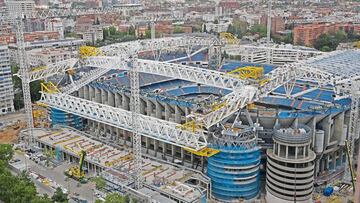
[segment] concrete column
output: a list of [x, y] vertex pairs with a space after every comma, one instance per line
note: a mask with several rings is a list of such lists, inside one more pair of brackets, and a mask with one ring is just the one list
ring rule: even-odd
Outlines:
[[166, 157], [166, 143], [164, 142], [162, 142], [162, 148], [163, 146], [162, 153], [162, 157], [165, 161]]
[[119, 93], [115, 93], [115, 107], [120, 108], [122, 107], [122, 98], [120, 94]]
[[333, 152], [332, 155], [332, 166], [334, 170], [336, 167], [336, 152]]
[[130, 99], [130, 98], [124, 94], [122, 96], [123, 101], [122, 99], [122, 103], [123, 109], [128, 110], [130, 110], [130, 105], [129, 107]]
[[86, 88], [82, 87], [78, 90], [79, 96], [79, 98], [84, 98], [84, 93], [85, 89]]
[[107, 100], [108, 98], [107, 91], [103, 89], [101, 89], [101, 103], [104, 104], [108, 105], [108, 101]]
[[323, 131], [324, 129], [325, 139], [324, 137], [325, 142], [324, 149], [327, 147], [330, 141], [331, 135], [331, 128], [332, 122], [331, 115], [328, 116], [323, 119], [323, 121], [321, 121], [320, 126], [321, 124]]
[[185, 154], [185, 152], [183, 148], [180, 148], [181, 152], [181, 158], [182, 164], [184, 164]]
[[82, 88], [84, 88], [84, 99], [90, 100], [89, 99], [89, 87], [90, 86], [86, 85]]
[[115, 98], [114, 93], [113, 93], [109, 91], [108, 94], [108, 100], [107, 98], [108, 102], [108, 105], [115, 107]]
[[192, 153], [190, 153], [191, 157], [191, 163], [193, 169], [194, 167], [194, 154]]
[[177, 123], [181, 123], [182, 110], [181, 110], [179, 106], [175, 105], [175, 122]]
[[95, 88], [94, 88], [91, 86], [89, 86], [89, 100], [94, 101], [95, 101]]
[[175, 156], [175, 145], [171, 145], [171, 152], [172, 158], [172, 162], [174, 162]]
[[146, 114], [147, 116], [151, 116], [152, 110], [153, 110], [153, 106], [152, 102], [148, 99], [147, 101], [146, 99], [146, 104], [147, 102], [146, 107], [147, 105]]
[[288, 158], [288, 146], [286, 146], [286, 153], [285, 156], [287, 160]]
[[298, 155], [298, 147], [296, 145], [295, 150], [295, 159], [297, 159]]
[[148, 137], [146, 137], [145, 141], [146, 139], [146, 153], [148, 154], [149, 153], [150, 143], [150, 138]]
[[315, 140], [316, 124], [316, 117], [313, 117], [309, 123], [308, 122], [308, 126], [312, 129], [311, 134], [312, 132], [312, 140], [313, 140], [311, 144], [313, 149], [315, 146]]
[[155, 104], [156, 104], [156, 118], [162, 119], [162, 106], [157, 100]]
[[171, 108], [169, 104], [165, 104], [165, 120], [168, 121], [169, 121], [169, 120], [171, 116]]
[[204, 174], [204, 161], [205, 163], [204, 158], [203, 156], [199, 158], [201, 159], [201, 164], [202, 170], [201, 170]]
[[141, 114], [145, 115], [146, 103], [143, 99], [140, 98], [140, 114]]
[[346, 113], [342, 112], [334, 118], [334, 132], [333, 134], [336, 139], [336, 140], [340, 140], [342, 136], [343, 132], [344, 118], [345, 114]]
[[95, 102], [101, 103], [102, 102], [101, 99], [101, 93], [100, 89], [96, 88], [95, 89]]
[[158, 140], [154, 140], [154, 152], [155, 152], [154, 156], [157, 157], [157, 154], [159, 142]]

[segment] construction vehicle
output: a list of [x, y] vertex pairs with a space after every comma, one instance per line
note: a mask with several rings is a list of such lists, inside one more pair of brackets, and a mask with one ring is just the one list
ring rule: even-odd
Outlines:
[[79, 165], [77, 166], [70, 167], [66, 172], [65, 170], [65, 175], [66, 175], [80, 182], [81, 183], [86, 183], [87, 181], [85, 177], [85, 173], [83, 169], [83, 166], [84, 160], [86, 156], [86, 151], [80, 147], [81, 146], [77, 143], [79, 147], [81, 150], [78, 154], [80, 158], [79, 163]]

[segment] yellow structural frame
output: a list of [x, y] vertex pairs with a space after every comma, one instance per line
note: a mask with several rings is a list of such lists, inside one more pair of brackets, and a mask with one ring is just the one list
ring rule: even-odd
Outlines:
[[79, 55], [81, 59], [86, 58], [92, 56], [97, 56], [101, 55], [101, 51], [97, 48], [92, 46], [81, 46], [79, 49]]
[[225, 32], [221, 32], [220, 34], [220, 38], [225, 40], [227, 44], [235, 44], [239, 43], [239, 40], [231, 33]]
[[41, 91], [44, 92], [49, 93], [53, 94], [51, 93], [56, 93], [60, 92], [58, 88], [57, 88], [51, 81], [46, 83], [41, 83]]
[[183, 148], [187, 151], [193, 154], [204, 157], [210, 157], [220, 152], [220, 150], [213, 149], [211, 148], [206, 147], [204, 148], [203, 148], [199, 150], [198, 151], [186, 148]]
[[196, 121], [189, 121], [183, 124], [178, 125], [177, 127], [183, 130], [189, 131], [191, 132], [195, 132], [203, 129], [203, 126], [199, 123], [194, 122]]
[[247, 66], [245, 67], [240, 67], [233, 70], [227, 73], [235, 77], [242, 79], [260, 79], [264, 74], [264, 69], [263, 67]]

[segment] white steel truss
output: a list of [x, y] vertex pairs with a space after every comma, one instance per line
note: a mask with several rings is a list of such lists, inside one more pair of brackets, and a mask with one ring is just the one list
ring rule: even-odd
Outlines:
[[[80, 66], [75, 66], [75, 65], [78, 61], [78, 59], [71, 58], [73, 59], [70, 59], [56, 63], [47, 65], [44, 69], [37, 70], [33, 71], [30, 72], [30, 81], [36, 81], [34, 80], [44, 79], [55, 75], [64, 73], [69, 70], [73, 69], [80, 68]], [[18, 77], [22, 77], [21, 75]]]
[[[36, 11], [27, 13], [27, 18], [37, 18], [35, 19], [42, 18], [40, 19], [49, 18], [64, 18], [77, 16], [86, 15], [98, 14], [117, 13], [124, 13], [141, 9], [141, 7], [137, 6], [133, 7], [128, 7], [106, 8], [102, 8], [98, 9], [94, 8], [90, 9], [75, 9], [71, 8], [65, 9], [67, 8], [55, 9], [37, 9]], [[11, 20], [8, 15], [0, 15], [0, 18], [1, 22], [5, 22], [7, 20]]]
[[95, 80], [110, 70], [106, 69], [101, 69], [97, 68], [95, 69], [90, 71], [86, 73], [78, 80], [74, 81], [70, 84], [66, 86], [61, 88], [61, 91], [66, 94], [70, 94], [75, 91]]
[[[133, 61], [137, 64], [139, 72], [155, 74], [170, 77], [181, 79], [207, 85], [212, 86], [218, 87], [226, 89], [240, 89], [248, 82], [243, 80], [233, 77], [228, 74], [222, 72], [216, 71], [184, 65], [150, 60], [136, 59], [138, 60]], [[90, 57], [82, 63], [86, 66], [95, 67], [104, 69], [108, 70], [113, 69], [118, 69], [129, 70], [128, 61], [130, 60], [125, 58], [100, 56], [101, 57]]]
[[240, 109], [244, 108], [246, 105], [252, 103], [255, 99], [255, 97], [257, 92], [257, 88], [249, 85], [242, 88], [232, 92], [225, 96], [222, 101], [225, 105], [222, 107], [203, 116], [200, 120], [206, 128], [209, 128], [214, 125], [220, 122], [226, 118], [230, 116], [236, 112]]
[[[41, 98], [40, 102], [57, 109], [83, 117], [109, 125], [129, 131], [133, 131], [132, 117], [132, 113], [129, 111], [94, 102], [69, 95], [60, 93], [56, 94], [49, 94], [43, 92]], [[138, 132], [140, 134], [147, 137], [181, 147], [197, 150], [201, 149], [207, 146], [207, 141], [203, 133], [204, 132], [191, 132], [180, 129], [176, 126], [179, 124], [148, 116], [137, 114]]]
[[110, 45], [99, 48], [103, 54], [107, 56], [131, 56], [140, 52], [145, 51], [149, 51], [167, 49], [171, 49], [175, 47], [198, 46], [212, 46], [215, 44], [219, 44], [219, 41], [215, 37], [203, 36], [184, 36], [180, 37], [168, 37], [155, 39], [141, 40], [115, 44]]
[[194, 82], [211, 86], [219, 87], [221, 88], [234, 90], [235, 89], [241, 89], [248, 82], [234, 77], [230, 75], [222, 72], [206, 69], [189, 66], [178, 64], [147, 60], [142, 60], [140, 59], [136, 61], [139, 67], [139, 72], [149, 73], [154, 74], [180, 79]]

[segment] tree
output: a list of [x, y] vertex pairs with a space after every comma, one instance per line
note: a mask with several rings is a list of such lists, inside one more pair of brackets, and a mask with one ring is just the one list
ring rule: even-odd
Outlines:
[[63, 203], [65, 202], [68, 202], [68, 198], [66, 193], [65, 195], [60, 187], [57, 187], [55, 192], [54, 193], [54, 194], [51, 199], [53, 200], [51, 201]]
[[13, 156], [14, 152], [11, 145], [9, 144], [0, 144], [0, 163], [3, 162], [3, 163], [7, 163]]
[[262, 37], [265, 37], [267, 33], [267, 29], [264, 25], [258, 24], [256, 24], [252, 26], [250, 30], [251, 33], [254, 34], [259, 34], [261, 38]]
[[320, 51], [327, 52], [331, 51], [330, 47], [325, 45], [326, 46], [323, 46], [320, 50]]
[[132, 26], [130, 26], [128, 30], [128, 35], [132, 35], [135, 36], [135, 28]]
[[44, 153], [44, 154], [46, 157], [46, 166], [48, 166], [51, 158], [52, 160], [55, 156], [55, 151], [54, 151], [51, 149], [49, 150], [45, 148]]
[[203, 24], [203, 29], [202, 30], [203, 32], [207, 32], [206, 24]]
[[105, 198], [105, 203], [125, 203], [124, 200], [124, 198], [117, 193], [110, 193], [112, 194], [108, 194]]
[[182, 33], [183, 32], [180, 26], [175, 26], [174, 31], [174, 33]]
[[115, 27], [112, 26], [108, 28], [109, 32], [109, 35], [116, 35], [118, 31], [117, 31]]
[[102, 176], [98, 176], [96, 177], [95, 177], [91, 180], [94, 182], [95, 182], [96, 189], [101, 190], [105, 187], [106, 183], [103, 177]]
[[42, 197], [38, 197], [40, 196], [35, 197], [31, 202], [32, 203], [52, 203], [51, 199], [49, 198], [48, 198], [47, 194], [43, 194], [45, 195]]
[[239, 20], [234, 20], [232, 24], [228, 26], [227, 32], [232, 33], [233, 35], [238, 37], [239, 38], [243, 37], [246, 33], [248, 28], [248, 26], [247, 22], [246, 22]]

